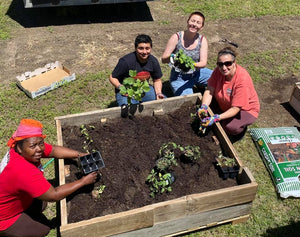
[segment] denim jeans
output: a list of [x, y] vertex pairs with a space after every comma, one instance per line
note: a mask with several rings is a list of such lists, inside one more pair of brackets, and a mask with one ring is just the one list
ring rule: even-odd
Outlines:
[[183, 74], [172, 69], [170, 77], [170, 82], [172, 90], [174, 94], [174, 96], [179, 96], [184, 95], [193, 94], [193, 86], [196, 85], [203, 86], [207, 86], [207, 81], [210, 77], [212, 73], [212, 70], [207, 68], [200, 68], [202, 69], [198, 70], [191, 74]]
[[[154, 89], [153, 86], [150, 85], [150, 91], [146, 92], [144, 97], [142, 98], [142, 102], [145, 102], [149, 101], [156, 100], [156, 94]], [[116, 100], [118, 104], [118, 106], [121, 106], [125, 104], [128, 104], [128, 100], [127, 102], [128, 97], [121, 95], [119, 91], [117, 94], [116, 92]], [[131, 101], [132, 104], [137, 104], [140, 102], [133, 99]]]

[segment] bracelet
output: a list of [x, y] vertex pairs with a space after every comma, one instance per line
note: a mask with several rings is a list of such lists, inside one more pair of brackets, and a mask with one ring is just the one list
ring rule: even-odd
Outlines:
[[119, 84], [117, 88], [117, 89], [121, 89], [120, 88], [122, 85], [123, 84]]
[[164, 95], [162, 93], [158, 93], [155, 95], [159, 96], [160, 95]]

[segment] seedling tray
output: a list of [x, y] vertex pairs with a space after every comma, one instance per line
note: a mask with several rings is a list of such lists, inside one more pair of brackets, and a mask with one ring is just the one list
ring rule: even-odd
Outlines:
[[96, 151], [96, 152], [83, 156], [79, 158], [80, 164], [80, 165], [82, 168], [84, 174], [88, 174], [92, 172], [97, 171], [105, 167], [105, 165], [102, 157], [99, 151]]

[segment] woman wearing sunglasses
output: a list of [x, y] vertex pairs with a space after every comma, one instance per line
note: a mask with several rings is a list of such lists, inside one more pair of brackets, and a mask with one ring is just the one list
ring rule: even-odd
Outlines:
[[[221, 121], [222, 126], [233, 142], [242, 138], [247, 130], [247, 126], [253, 123], [257, 119], [260, 109], [259, 100], [251, 78], [247, 71], [242, 67], [236, 63], [236, 52], [231, 47], [227, 47], [219, 51], [217, 59], [217, 66], [208, 81], [208, 85], [207, 89], [204, 93], [201, 106], [198, 110], [198, 114], [204, 127], [210, 126], [216, 122]], [[207, 114], [207, 107], [211, 104], [213, 96], [215, 98], [220, 108], [221, 113], [210, 117]]]

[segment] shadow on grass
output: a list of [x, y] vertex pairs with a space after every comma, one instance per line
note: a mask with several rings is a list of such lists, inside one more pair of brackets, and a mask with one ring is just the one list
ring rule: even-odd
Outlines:
[[292, 222], [291, 224], [284, 226], [276, 228], [271, 228], [267, 230], [265, 234], [261, 235], [264, 237], [278, 237], [295, 236], [299, 236], [300, 228], [300, 222]]
[[97, 23], [127, 22], [138, 21], [153, 21], [153, 19], [149, 8], [146, 2], [127, 3], [111, 4], [103, 4], [79, 6], [57, 7], [35, 8], [24, 8], [23, 0], [13, 0], [6, 14], [25, 28], [36, 27], [41, 27], [57, 25], [82, 24]]
[[[295, 110], [289, 103], [290, 102], [284, 102], [286, 103], [281, 103], [281, 106], [283, 106], [295, 119], [298, 123], [299, 125], [300, 123], [300, 117], [299, 115]], [[299, 126], [298, 129], [299, 131]]]

